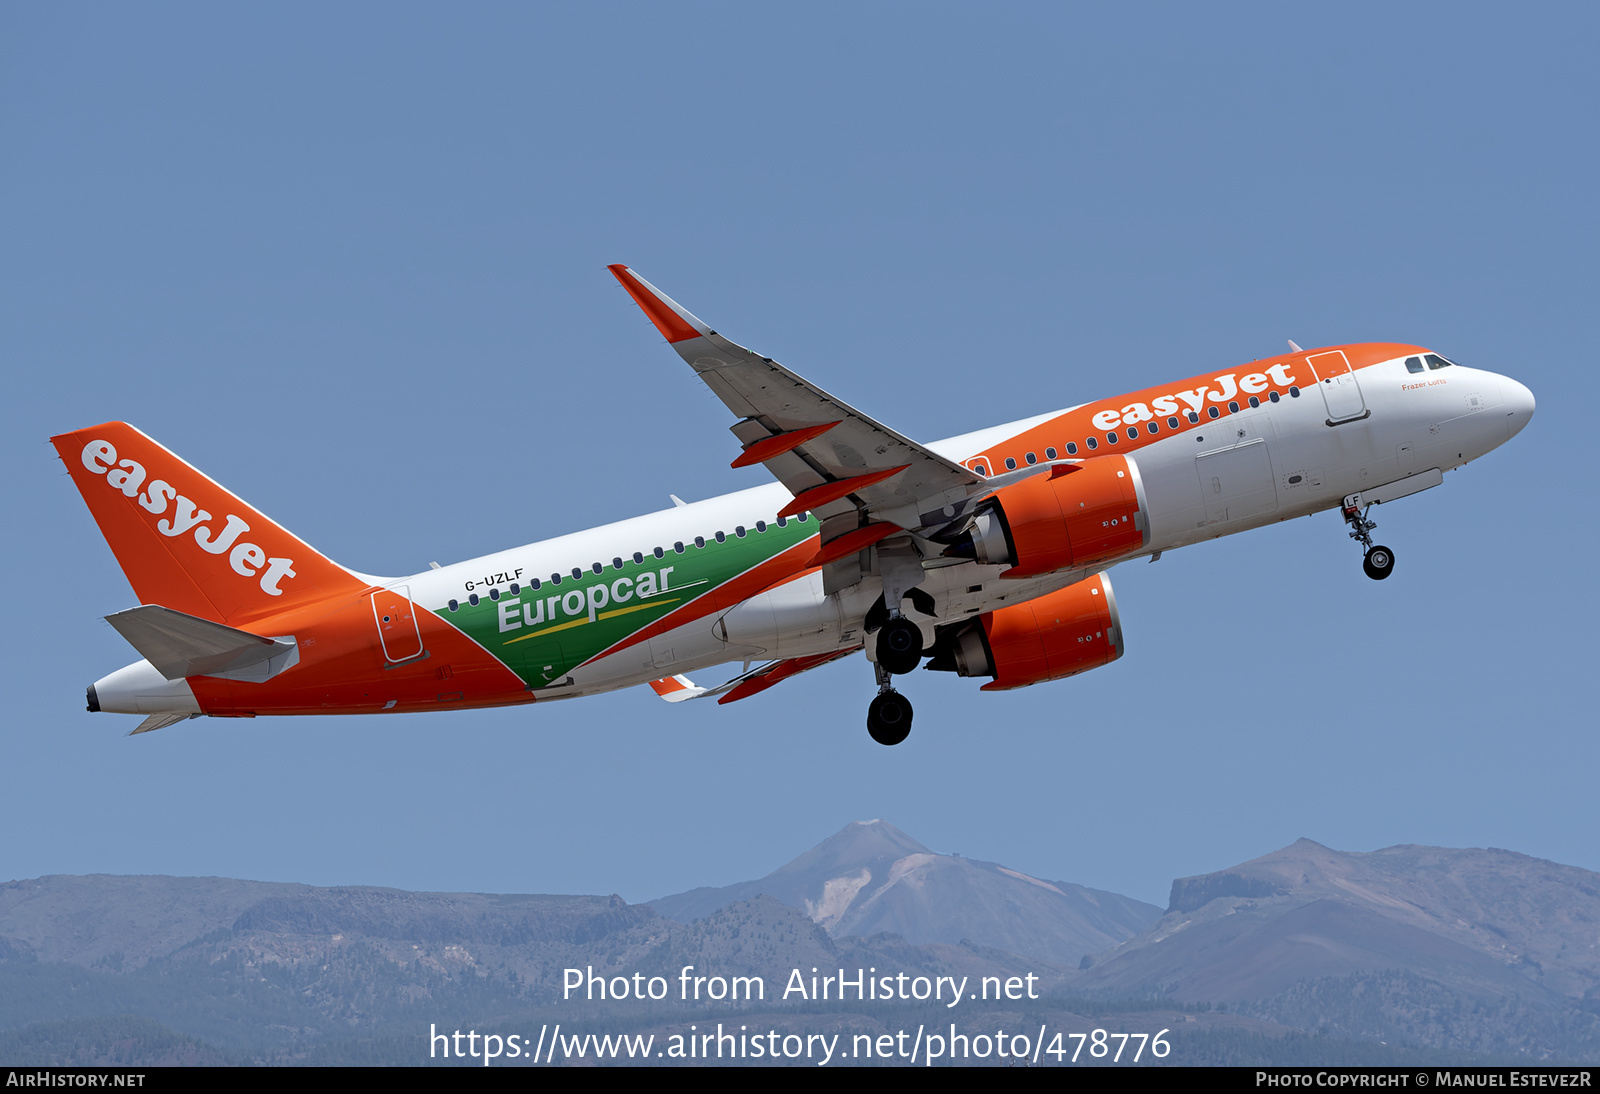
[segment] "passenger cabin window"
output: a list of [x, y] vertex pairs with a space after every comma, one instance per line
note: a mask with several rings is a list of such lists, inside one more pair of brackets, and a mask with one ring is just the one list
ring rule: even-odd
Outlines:
[[1269, 392], [1269, 399], [1272, 403], [1276, 403], [1280, 401], [1280, 395], [1276, 390]]
[[1079, 449], [1075, 442], [1067, 442], [1065, 448], [1068, 455], [1075, 455]]
[[1010, 456], [1005, 459], [1005, 465], [1008, 470], [1014, 470], [1017, 466], [1016, 460]]
[[1026, 464], [1033, 465], [1037, 463], [1037, 455], [1033, 452], [1028, 452], [1025, 456]]
[[1119, 440], [1118, 434], [1114, 431], [1106, 433], [1106, 437], [1108, 444], [1116, 444]]
[[1098, 445], [1097, 439], [1092, 436], [1086, 439], [1086, 445], [1091, 450], [1097, 449]]
[[1168, 426], [1172, 429], [1179, 429], [1179, 419], [1175, 416], [1168, 418]]
[[1208, 408], [1208, 415], [1214, 419], [1220, 417], [1220, 411], [1215, 405]]
[[1153, 435], [1159, 432], [1159, 424], [1154, 421], [1150, 421], [1146, 427], [1148, 432]]
[[1139, 432], [1137, 426], [1130, 426], [1127, 430], [1127, 434], [1130, 440], [1138, 440]]
[[1407, 358], [1405, 363], [1409, 373], [1420, 373], [1424, 371], [1424, 367], [1421, 357], [1417, 356], [1413, 356]]
[[1057, 459], [1058, 453], [1056, 448], [1052, 447], [1047, 447], [1045, 454], [1048, 460], [1053, 460]]

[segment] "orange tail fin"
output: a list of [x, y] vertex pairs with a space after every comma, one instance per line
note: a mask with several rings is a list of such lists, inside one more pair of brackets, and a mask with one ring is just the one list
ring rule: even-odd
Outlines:
[[156, 604], [206, 619], [237, 625], [322, 599], [361, 592], [368, 582], [333, 562], [129, 424], [112, 422], [51, 438], [141, 603]]

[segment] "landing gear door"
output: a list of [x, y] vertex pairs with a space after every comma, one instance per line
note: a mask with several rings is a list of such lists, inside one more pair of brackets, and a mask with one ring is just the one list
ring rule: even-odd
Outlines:
[[1343, 351], [1335, 350], [1308, 356], [1307, 363], [1314, 371], [1324, 398], [1328, 415], [1327, 423], [1331, 426], [1368, 417], [1371, 411], [1366, 408], [1355, 370], [1352, 369]]
[[399, 586], [370, 594], [374, 617], [386, 661], [391, 664], [412, 660], [423, 655], [423, 645], [408, 586]]

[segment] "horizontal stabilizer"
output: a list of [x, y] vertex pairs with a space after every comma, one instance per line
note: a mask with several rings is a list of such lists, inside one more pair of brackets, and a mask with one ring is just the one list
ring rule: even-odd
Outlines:
[[168, 681], [194, 676], [210, 676], [249, 682], [262, 682], [299, 663], [298, 645], [293, 638], [272, 638], [254, 634], [157, 605], [143, 605], [107, 616], [107, 621]]
[[167, 727], [192, 718], [199, 717], [199, 715], [185, 712], [164, 712], [149, 715], [133, 730], [128, 735], [140, 734]]

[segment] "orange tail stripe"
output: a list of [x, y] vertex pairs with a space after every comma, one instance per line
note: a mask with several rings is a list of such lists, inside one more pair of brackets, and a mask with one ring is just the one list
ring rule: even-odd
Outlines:
[[858, 490], [885, 480], [907, 469], [910, 464], [823, 484], [801, 492], [778, 513], [778, 517], [796, 516], [842, 498]]

